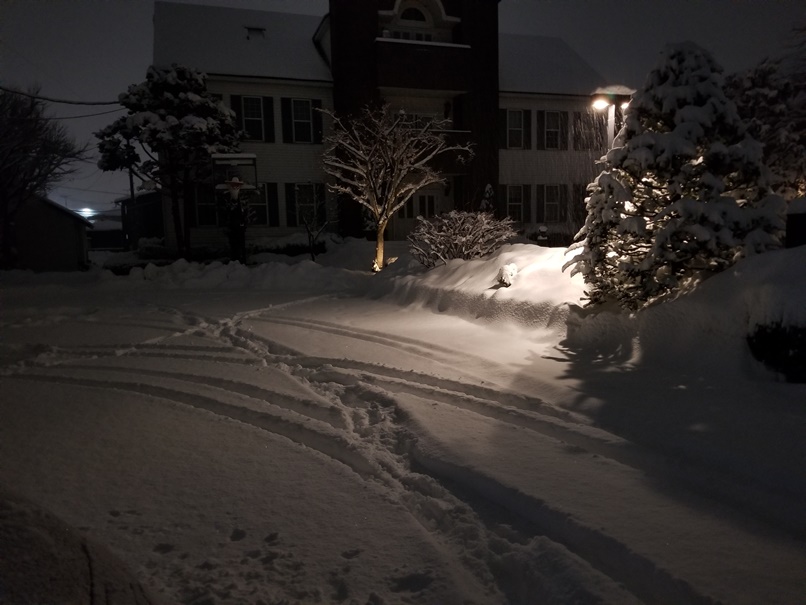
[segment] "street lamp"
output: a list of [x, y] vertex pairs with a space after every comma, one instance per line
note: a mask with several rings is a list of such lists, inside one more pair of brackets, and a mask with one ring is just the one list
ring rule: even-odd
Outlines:
[[616, 133], [620, 128], [623, 121], [623, 113], [629, 104], [630, 99], [635, 90], [621, 85], [612, 85], [605, 87], [599, 88], [593, 93], [592, 107], [598, 111], [607, 111], [607, 127], [608, 149], [612, 148]]

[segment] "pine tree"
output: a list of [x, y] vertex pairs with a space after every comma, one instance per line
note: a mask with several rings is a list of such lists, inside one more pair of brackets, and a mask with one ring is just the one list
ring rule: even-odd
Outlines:
[[[168, 192], [171, 200], [177, 248], [186, 256], [189, 251], [189, 223], [182, 219], [190, 215], [194, 183], [201, 181], [210, 169], [210, 154], [234, 152], [238, 150], [240, 133], [236, 128], [233, 113], [207, 91], [205, 74], [190, 68], [174, 64], [171, 68], [148, 67], [146, 81], [131, 86], [119, 96], [120, 102], [129, 112], [95, 134], [99, 141], [100, 159], [97, 166], [106, 171], [131, 169], [142, 180], [155, 182]], [[134, 143], [139, 143], [147, 157], [142, 160]]]
[[806, 81], [790, 68], [786, 69], [780, 60], [765, 60], [753, 68], [744, 72], [726, 77], [726, 92], [736, 104], [740, 117], [748, 124], [748, 132], [763, 144], [764, 162], [770, 168], [772, 175], [771, 183], [774, 191], [788, 201], [806, 195]]
[[604, 170], [588, 188], [587, 218], [575, 245], [582, 251], [565, 265], [584, 275], [591, 304], [614, 300], [632, 310], [736, 262], [744, 253], [778, 247], [783, 228], [783, 200], [769, 194], [768, 171], [762, 161], [762, 144], [748, 136], [735, 104], [724, 94], [722, 70], [706, 51], [690, 43], [667, 46], [642, 88], [635, 93], [625, 113], [625, 124], [604, 159]]

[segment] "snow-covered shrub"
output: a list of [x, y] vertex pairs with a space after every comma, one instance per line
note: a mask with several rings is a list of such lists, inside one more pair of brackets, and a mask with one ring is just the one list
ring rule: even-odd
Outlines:
[[511, 218], [497, 219], [490, 213], [482, 212], [464, 212], [455, 210], [429, 219], [418, 216], [413, 232], [408, 236], [412, 256], [427, 268], [432, 268], [453, 259], [463, 259], [467, 260], [482, 257], [493, 252], [516, 236]]
[[706, 51], [690, 43], [668, 46], [642, 88], [635, 93], [625, 113], [625, 124], [604, 159], [604, 170], [588, 188], [587, 218], [574, 247], [583, 249], [566, 265], [584, 276], [591, 304], [616, 299], [623, 307], [635, 309], [660, 296], [673, 293], [703, 277], [731, 266], [744, 254], [779, 247], [784, 227], [784, 201], [771, 194], [767, 170], [762, 161], [762, 144], [749, 136], [735, 105], [724, 92], [722, 70]]

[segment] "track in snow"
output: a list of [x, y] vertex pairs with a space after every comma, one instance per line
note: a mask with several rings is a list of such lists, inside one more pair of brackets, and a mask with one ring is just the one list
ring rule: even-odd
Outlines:
[[[692, 468], [683, 461], [670, 461], [586, 424], [582, 418], [535, 398], [503, 389], [490, 379], [481, 384], [438, 376], [438, 369], [490, 366], [490, 362], [420, 341], [317, 320], [273, 315], [273, 311], [256, 311], [223, 321], [163, 308], [187, 327], [144, 343], [60, 348], [14, 367], [9, 374], [15, 379], [45, 381], [144, 394], [201, 410], [284, 437], [348, 467], [365, 480], [382, 485], [443, 543], [468, 559], [472, 572], [489, 574], [512, 603], [555, 598], [573, 588], [552, 585], [552, 577], [596, 577], [591, 593], [580, 584], [575, 597], [582, 602], [617, 596], [620, 602], [707, 603], [712, 599], [608, 534], [582, 525], [547, 502], [536, 502], [468, 469], [455, 468], [417, 453], [416, 437], [400, 397], [413, 398], [523, 428], [539, 438], [565, 444], [570, 448], [707, 493], [730, 494], [735, 486], [715, 483], [718, 472]], [[388, 348], [431, 365], [430, 371], [383, 365], [360, 359], [308, 355], [271, 336], [276, 325], [329, 339], [349, 339], [365, 345]], [[274, 389], [271, 385], [231, 378], [239, 367], [267, 368], [288, 378], [296, 393]], [[200, 337], [216, 343], [208, 346], [178, 342]], [[195, 361], [198, 373], [187, 372], [187, 360]], [[511, 570], [515, 564], [525, 566], [518, 574]], [[171, 368], [172, 359], [180, 363], [181, 370]], [[489, 376], [496, 376], [496, 367], [488, 367]]]

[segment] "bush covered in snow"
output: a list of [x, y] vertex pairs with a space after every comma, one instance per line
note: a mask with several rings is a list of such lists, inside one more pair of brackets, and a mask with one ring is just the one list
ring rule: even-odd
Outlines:
[[493, 252], [516, 236], [511, 218], [496, 219], [491, 213], [453, 211], [428, 219], [418, 216], [414, 231], [408, 236], [412, 256], [427, 268], [432, 268], [454, 258], [468, 260], [482, 257]]
[[779, 247], [784, 227], [784, 201], [771, 194], [767, 170], [762, 161], [762, 145], [749, 136], [735, 105], [724, 92], [722, 70], [707, 52], [692, 43], [668, 46], [625, 112], [625, 124], [604, 160], [604, 170], [588, 188], [587, 219], [577, 238], [581, 252], [566, 264], [584, 276], [590, 303], [616, 300], [626, 308], [637, 308], [658, 297], [672, 293], [706, 275], [726, 269], [745, 254]]

